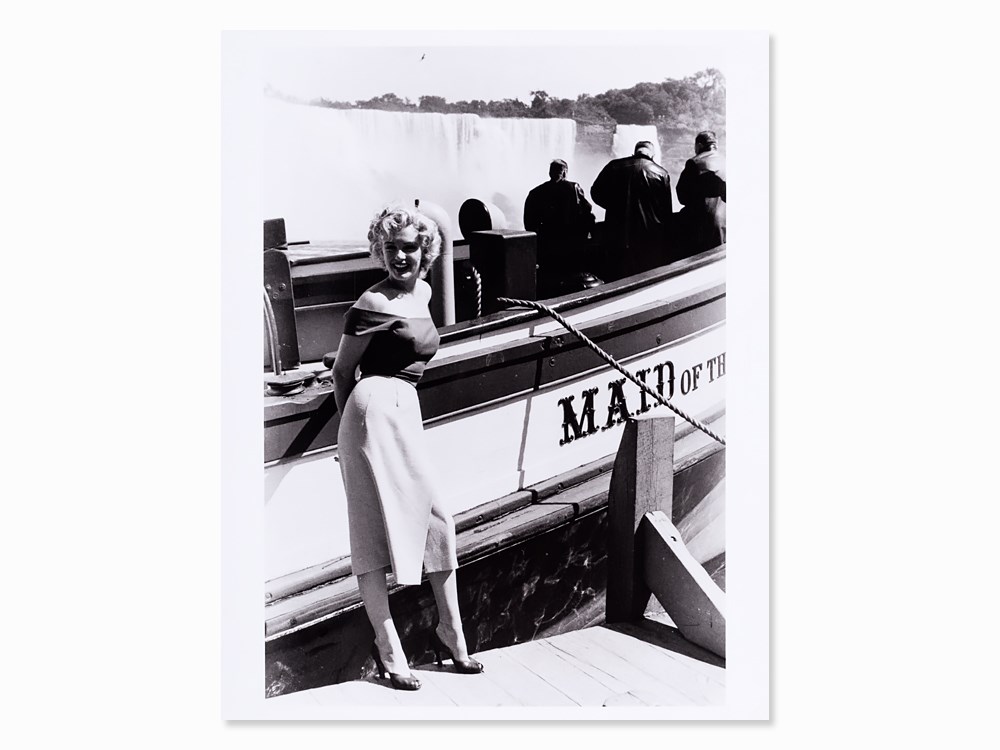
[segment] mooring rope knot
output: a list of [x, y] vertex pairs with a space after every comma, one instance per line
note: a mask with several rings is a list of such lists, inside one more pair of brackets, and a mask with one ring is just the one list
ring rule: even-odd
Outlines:
[[622, 374], [646, 393], [653, 397], [659, 403], [672, 411], [689, 423], [723, 445], [726, 445], [726, 441], [703, 424], [666, 400], [662, 395], [628, 371], [610, 355], [553, 309], [543, 304], [537, 302], [504, 297], [497, 297], [498, 302], [528, 308], [547, 314], [579, 339], [590, 349], [612, 367]]

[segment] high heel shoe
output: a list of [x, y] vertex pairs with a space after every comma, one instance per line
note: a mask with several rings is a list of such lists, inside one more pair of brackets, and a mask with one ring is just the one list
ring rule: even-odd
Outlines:
[[431, 633], [430, 644], [435, 653], [436, 662], [439, 667], [443, 666], [442, 652], [446, 652], [452, 660], [456, 671], [463, 674], [478, 674], [484, 672], [484, 666], [479, 662], [473, 659], [460, 660], [455, 658], [454, 654], [449, 647], [444, 644], [437, 632], [436, 624]]
[[[403, 676], [388, 672], [389, 679], [391, 684], [394, 689], [399, 690], [414, 691], [420, 689], [421, 685], [420, 681], [416, 677], [410, 676]], [[379, 678], [384, 678], [387, 672], [379, 652], [377, 645], [373, 643], [371, 653], [379, 673]]]

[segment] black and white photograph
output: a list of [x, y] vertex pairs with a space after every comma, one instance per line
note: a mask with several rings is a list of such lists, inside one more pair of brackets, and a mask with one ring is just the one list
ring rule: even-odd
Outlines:
[[278, 745], [438, 748], [684, 746], [699, 748], [990, 747], [1000, 652], [991, 634], [998, 507], [991, 499], [1000, 395], [994, 384], [997, 258], [988, 227], [1000, 151], [994, 143], [996, 34], [988, 4], [798, 3], [471, 3], [63, 2], [5, 5], [3, 169], [6, 337], [3, 522], [6, 746], [49, 748], [273, 748]]
[[[223, 129], [241, 146], [223, 150], [223, 224], [257, 240], [234, 261], [224, 252], [223, 283], [259, 300], [245, 324], [258, 339], [258, 392], [245, 409], [260, 408], [259, 515], [250, 527], [224, 508], [223, 526], [241, 539], [244, 579], [256, 572], [258, 646], [244, 655], [260, 680], [249, 718], [355, 718], [371, 709], [384, 718], [474, 718], [496, 708], [548, 717], [748, 718], [729, 689], [730, 671], [742, 668], [766, 715], [767, 674], [737, 653], [755, 639], [766, 663], [766, 537], [745, 539], [751, 525], [732, 522], [733, 461], [766, 462], [767, 422], [755, 426], [760, 454], [727, 455], [730, 404], [766, 376], [766, 317], [733, 316], [730, 286], [767, 294], [767, 39], [751, 33], [507, 34], [228, 33], [223, 36]], [[739, 514], [767, 527], [766, 486], [745, 481]], [[729, 175], [738, 201], [764, 209], [753, 222], [727, 221]], [[739, 591], [730, 593], [726, 575], [744, 560]], [[765, 345], [747, 360], [740, 353], [752, 339]]]

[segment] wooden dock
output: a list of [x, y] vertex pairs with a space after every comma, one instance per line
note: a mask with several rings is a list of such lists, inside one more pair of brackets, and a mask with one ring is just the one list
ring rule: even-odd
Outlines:
[[335, 707], [350, 706], [423, 706], [462, 707], [525, 706], [685, 706], [722, 705], [725, 701], [725, 667], [720, 658], [686, 641], [676, 630], [652, 619], [641, 622], [599, 626], [475, 654], [486, 668], [482, 675], [463, 675], [450, 671], [448, 660], [441, 669], [435, 664], [416, 667], [412, 671], [422, 681], [422, 689], [412, 692], [392, 690], [388, 680], [375, 677], [270, 698], [280, 705]]

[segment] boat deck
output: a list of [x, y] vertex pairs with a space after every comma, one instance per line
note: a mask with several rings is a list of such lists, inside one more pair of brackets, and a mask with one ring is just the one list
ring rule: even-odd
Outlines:
[[332, 707], [355, 706], [439, 706], [443, 707], [542, 706], [677, 706], [722, 705], [725, 701], [725, 668], [723, 660], [687, 641], [674, 629], [649, 616], [639, 623], [603, 625], [474, 654], [486, 666], [483, 675], [462, 675], [450, 671], [448, 660], [441, 669], [435, 664], [416, 667], [412, 671], [423, 682], [421, 690], [410, 692], [392, 690], [387, 679], [376, 677], [289, 694], [269, 699], [283, 705]]

